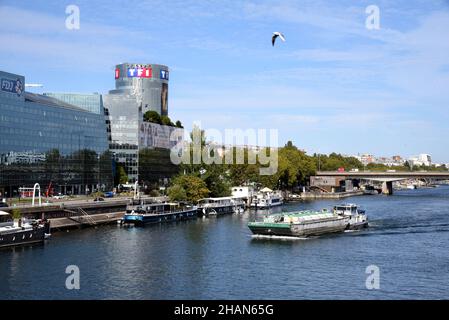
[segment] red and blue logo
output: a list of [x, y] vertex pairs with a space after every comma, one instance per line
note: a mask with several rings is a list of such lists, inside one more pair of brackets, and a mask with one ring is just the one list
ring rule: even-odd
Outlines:
[[127, 76], [130, 77], [149, 78], [153, 77], [152, 76], [152, 68], [150, 67], [144, 67], [140, 68], [128, 68], [127, 72]]

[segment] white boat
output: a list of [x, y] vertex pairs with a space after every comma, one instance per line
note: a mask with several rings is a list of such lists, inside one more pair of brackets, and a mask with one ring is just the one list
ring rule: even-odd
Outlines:
[[281, 194], [268, 188], [265, 188], [261, 190], [253, 197], [250, 207], [257, 209], [265, 209], [273, 207], [282, 205], [283, 203], [283, 198]]
[[333, 207], [333, 213], [340, 216], [347, 218], [347, 230], [356, 230], [368, 227], [368, 219], [366, 214], [364, 210], [358, 209], [357, 205], [353, 204], [340, 204], [342, 205], [337, 205]]
[[50, 223], [46, 221], [36, 220], [29, 220], [25, 218], [14, 221], [10, 213], [0, 211], [0, 248], [35, 243], [42, 242], [50, 236]]
[[241, 211], [244, 207], [244, 202], [239, 199], [235, 199], [231, 197], [218, 197], [214, 198], [206, 198], [199, 200], [198, 205], [198, 215], [204, 217], [211, 216], [215, 216], [230, 213], [237, 213]]

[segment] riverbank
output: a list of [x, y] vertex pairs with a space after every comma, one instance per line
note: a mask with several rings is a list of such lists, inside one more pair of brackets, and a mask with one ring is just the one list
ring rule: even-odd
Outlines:
[[299, 195], [295, 197], [288, 197], [284, 200], [287, 202], [292, 202], [306, 200], [310, 200], [331, 199], [340, 199], [355, 196], [359, 196], [364, 194], [363, 191], [350, 191], [346, 192], [330, 193], [320, 192], [304, 192]]

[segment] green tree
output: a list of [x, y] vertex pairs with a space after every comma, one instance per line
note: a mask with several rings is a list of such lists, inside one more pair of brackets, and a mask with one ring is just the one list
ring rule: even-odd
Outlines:
[[21, 210], [18, 208], [13, 208], [11, 212], [13, 219], [16, 219], [17, 220], [21, 218], [22, 216]]
[[193, 202], [197, 202], [199, 200], [203, 198], [208, 197], [210, 191], [207, 187], [206, 183], [200, 178], [197, 176], [189, 174], [191, 175], [181, 175], [173, 179], [172, 186], [179, 186], [186, 191], [186, 200]]
[[169, 199], [172, 201], [186, 201], [187, 199], [187, 195], [186, 191], [182, 186], [178, 185], [174, 185], [167, 190], [167, 191]]
[[170, 126], [174, 126], [173, 122], [171, 120], [168, 116], [164, 115], [160, 117], [161, 121], [162, 126], [163, 125]]
[[145, 112], [144, 116], [143, 114], [144, 121], [160, 124], [162, 123], [162, 120], [160, 115], [155, 111], [150, 110], [150, 111]]
[[181, 122], [182, 121], [177, 120], [175, 125], [177, 126], [175, 127], [182, 128], [183, 128], [183, 126]]
[[284, 147], [279, 149], [278, 154], [278, 173], [279, 179], [283, 188], [293, 188], [299, 184], [303, 185], [307, 183], [310, 176], [315, 174], [316, 168], [313, 158], [308, 156], [304, 152], [300, 150], [289, 141]]
[[126, 184], [128, 181], [128, 177], [124, 168], [122, 165], [118, 164], [117, 167], [116, 171], [115, 184]]

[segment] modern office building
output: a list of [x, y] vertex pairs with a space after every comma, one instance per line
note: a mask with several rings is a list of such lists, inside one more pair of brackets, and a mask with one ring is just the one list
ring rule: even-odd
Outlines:
[[170, 162], [170, 148], [183, 139], [183, 129], [144, 121], [144, 114], [148, 111], [156, 111], [160, 116], [168, 115], [168, 89], [169, 71], [167, 66], [155, 64], [136, 64], [125, 63], [115, 66], [115, 89], [103, 96], [105, 111], [109, 121], [110, 141], [110, 150], [113, 156], [115, 170], [120, 166], [125, 169], [129, 184], [137, 181], [141, 184], [154, 183], [159, 183], [177, 173], [179, 169]]
[[102, 95], [98, 93], [87, 94], [77, 93], [43, 93], [44, 96], [48, 96], [59, 100], [67, 103], [81, 108], [93, 113], [104, 115], [104, 110], [103, 106]]
[[0, 192], [2, 197], [18, 196], [19, 187], [31, 187], [38, 182], [43, 190], [51, 186], [55, 193], [84, 194], [97, 189], [110, 190], [113, 184], [111, 158], [108, 148], [107, 130], [104, 115], [97, 112], [102, 106], [98, 104], [91, 106], [93, 112], [87, 111], [91, 107], [82, 108], [72, 104], [47, 96], [25, 92], [25, 77], [18, 75], [0, 71]]

